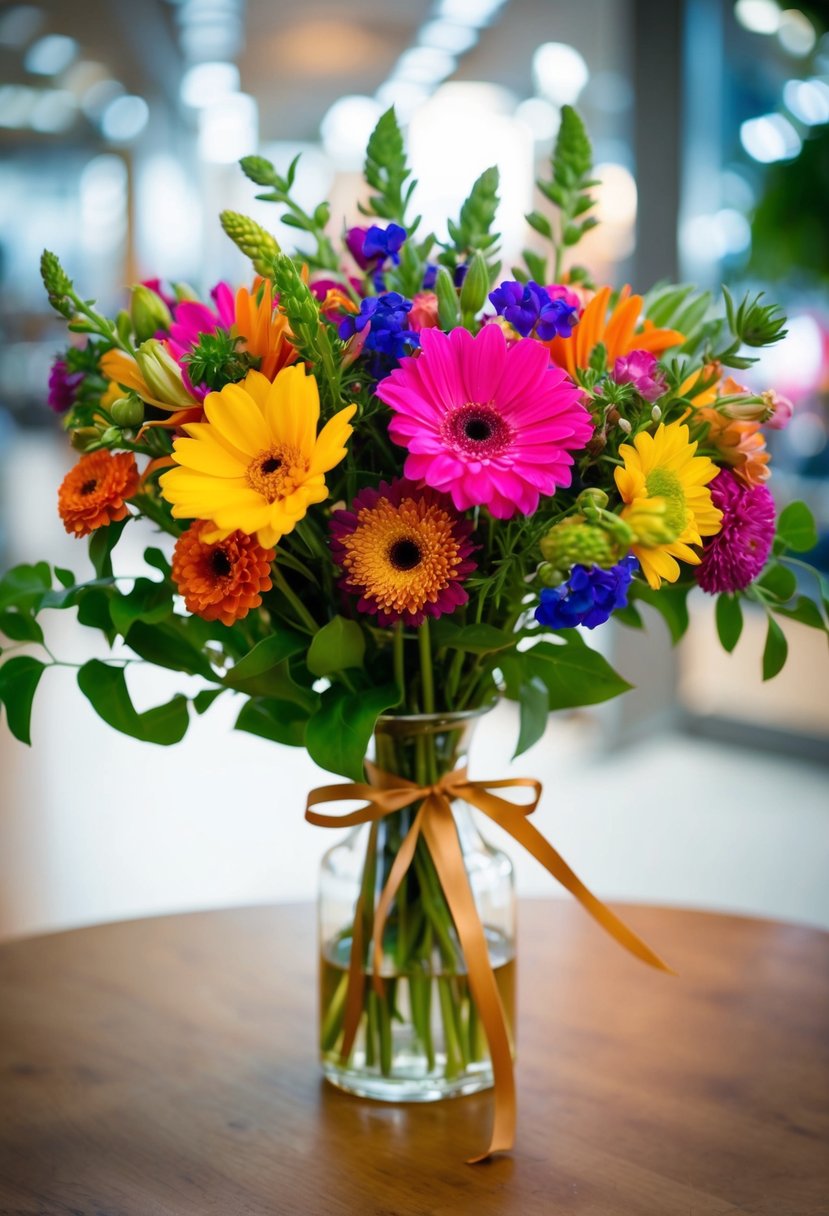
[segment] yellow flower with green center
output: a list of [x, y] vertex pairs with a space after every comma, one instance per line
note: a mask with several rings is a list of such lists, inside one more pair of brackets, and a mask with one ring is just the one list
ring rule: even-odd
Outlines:
[[717, 467], [709, 458], [696, 455], [697, 443], [691, 442], [688, 427], [678, 422], [660, 425], [654, 435], [643, 433], [637, 436], [632, 445], [622, 445], [619, 450], [625, 465], [615, 470], [616, 485], [625, 505], [620, 516], [635, 532], [636, 542], [632, 547], [650, 586], [658, 590], [663, 580], [674, 583], [681, 574], [677, 559], [692, 565], [699, 564], [701, 556], [690, 546], [701, 546], [703, 537], [715, 535], [720, 529], [722, 514], [713, 504], [708, 485], [718, 473]]
[[324, 476], [344, 458], [356, 405], [340, 410], [317, 434], [320, 410], [317, 382], [301, 364], [282, 369], [272, 382], [254, 370], [242, 381], [207, 395], [203, 408], [207, 421], [183, 425], [187, 437], [175, 440], [172, 454], [178, 466], [163, 474], [158, 483], [176, 518], [207, 520], [215, 527], [202, 538], [211, 543], [238, 531], [257, 536], [261, 545], [270, 548], [295, 527], [312, 504], [321, 502], [329, 495]]

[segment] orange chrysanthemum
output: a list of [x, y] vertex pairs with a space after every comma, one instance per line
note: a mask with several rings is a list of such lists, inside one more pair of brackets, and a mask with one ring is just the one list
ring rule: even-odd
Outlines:
[[215, 526], [207, 521], [196, 521], [177, 539], [172, 562], [172, 576], [189, 611], [209, 621], [219, 620], [226, 626], [244, 618], [250, 610], [259, 607], [262, 602], [261, 593], [271, 589], [270, 565], [275, 556], [275, 550], [262, 547], [253, 536], [237, 531], [220, 541], [208, 544], [203, 538], [204, 531], [215, 532]]
[[587, 368], [593, 350], [601, 343], [606, 347], [608, 367], [612, 367], [616, 359], [636, 350], [645, 350], [657, 355], [684, 341], [684, 335], [674, 330], [657, 328], [647, 319], [639, 329], [643, 300], [642, 296], [630, 294], [630, 288], [626, 286], [620, 292], [616, 303], [608, 315], [611, 288], [607, 286], [598, 290], [585, 308], [570, 337], [565, 338], [558, 336], [547, 342], [553, 362], [567, 370], [571, 377], [575, 375], [576, 368]]
[[273, 380], [278, 371], [295, 361], [297, 354], [290, 342], [290, 332], [287, 319], [283, 313], [273, 307], [272, 287], [270, 282], [259, 280], [251, 291], [241, 286], [237, 292], [235, 302], [235, 330], [244, 341], [247, 352], [261, 360], [259, 370], [268, 380]]
[[704, 444], [715, 447], [718, 460], [732, 467], [735, 475], [748, 486], [758, 486], [770, 477], [769, 463], [770, 455], [766, 448], [766, 441], [759, 422], [750, 420], [738, 420], [729, 418], [711, 406], [695, 410], [693, 422], [708, 423], [709, 429]]
[[58, 493], [58, 510], [66, 531], [80, 538], [103, 526], [124, 519], [128, 513], [126, 501], [138, 491], [139, 476], [134, 456], [131, 452], [115, 454], [102, 450], [85, 454], [63, 480]]

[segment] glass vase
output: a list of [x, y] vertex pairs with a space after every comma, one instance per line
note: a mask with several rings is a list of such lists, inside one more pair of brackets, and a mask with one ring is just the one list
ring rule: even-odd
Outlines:
[[[389, 1101], [430, 1101], [489, 1088], [493, 1081], [487, 1042], [470, 988], [457, 933], [425, 837], [419, 836], [413, 861], [391, 905], [382, 938], [383, 997], [372, 986], [372, 938], [374, 910], [398, 850], [420, 805], [416, 803], [369, 825], [360, 825], [326, 853], [321, 864], [319, 907], [320, 957], [320, 1036], [322, 1069], [327, 1079], [340, 1088], [362, 1096]], [[472, 892], [484, 931], [513, 1049], [515, 1018], [515, 903], [513, 867], [506, 855], [484, 842], [467, 804], [455, 799], [451, 807]], [[473, 730], [485, 709], [466, 712], [383, 717], [378, 721], [369, 758], [384, 772], [424, 785], [465, 764]], [[355, 911], [361, 891], [364, 895], [362, 1011], [358, 1032], [347, 1061], [342, 1058], [343, 1024]]]

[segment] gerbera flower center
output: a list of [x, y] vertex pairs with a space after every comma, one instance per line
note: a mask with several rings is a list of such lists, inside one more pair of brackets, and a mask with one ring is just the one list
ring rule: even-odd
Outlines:
[[450, 442], [457, 452], [482, 460], [501, 454], [511, 443], [513, 436], [512, 429], [492, 404], [469, 402], [447, 415], [443, 425], [443, 437]]
[[389, 559], [395, 568], [402, 571], [410, 571], [420, 564], [423, 558], [421, 549], [417, 542], [409, 538], [403, 538], [393, 543], [389, 550]]
[[209, 560], [211, 569], [216, 576], [222, 578], [228, 577], [232, 571], [232, 564], [225, 550], [221, 548], [216, 548], [212, 553]]
[[248, 466], [246, 477], [248, 484], [270, 504], [289, 495], [302, 480], [309, 469], [298, 448], [278, 447], [259, 452]]
[[657, 468], [650, 471], [644, 479], [649, 496], [663, 498], [666, 504], [664, 522], [677, 537], [684, 532], [687, 520], [687, 507], [682, 483], [676, 473], [664, 468]]
[[78, 492], [83, 496], [87, 496], [94, 492], [97, 488], [97, 479], [89, 479], [82, 484]]

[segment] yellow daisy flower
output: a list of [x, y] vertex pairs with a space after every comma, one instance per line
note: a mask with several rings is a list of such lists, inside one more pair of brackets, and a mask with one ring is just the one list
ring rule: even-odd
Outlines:
[[707, 457], [696, 456], [697, 442], [691, 442], [688, 427], [678, 422], [660, 425], [654, 435], [643, 433], [635, 438], [633, 445], [622, 445], [619, 450], [625, 466], [615, 469], [616, 485], [625, 504], [621, 517], [634, 529], [638, 542], [631, 547], [651, 588], [658, 589], [663, 581], [675, 582], [681, 573], [676, 558], [693, 565], [700, 563], [700, 555], [689, 546], [700, 546], [704, 537], [715, 535], [720, 529], [722, 514], [713, 504], [707, 485], [718, 474], [717, 466]]
[[312, 504], [321, 502], [329, 495], [324, 476], [344, 458], [356, 405], [342, 409], [317, 433], [320, 410], [317, 383], [301, 364], [282, 369], [272, 382], [260, 373], [252, 370], [241, 383], [229, 385], [205, 397], [204, 410], [207, 421], [183, 425], [187, 437], [175, 440], [173, 456], [178, 466], [158, 479], [163, 495], [173, 506], [173, 517], [210, 521], [215, 527], [202, 538], [211, 543], [238, 531], [257, 536], [260, 544], [269, 549], [294, 528]]

